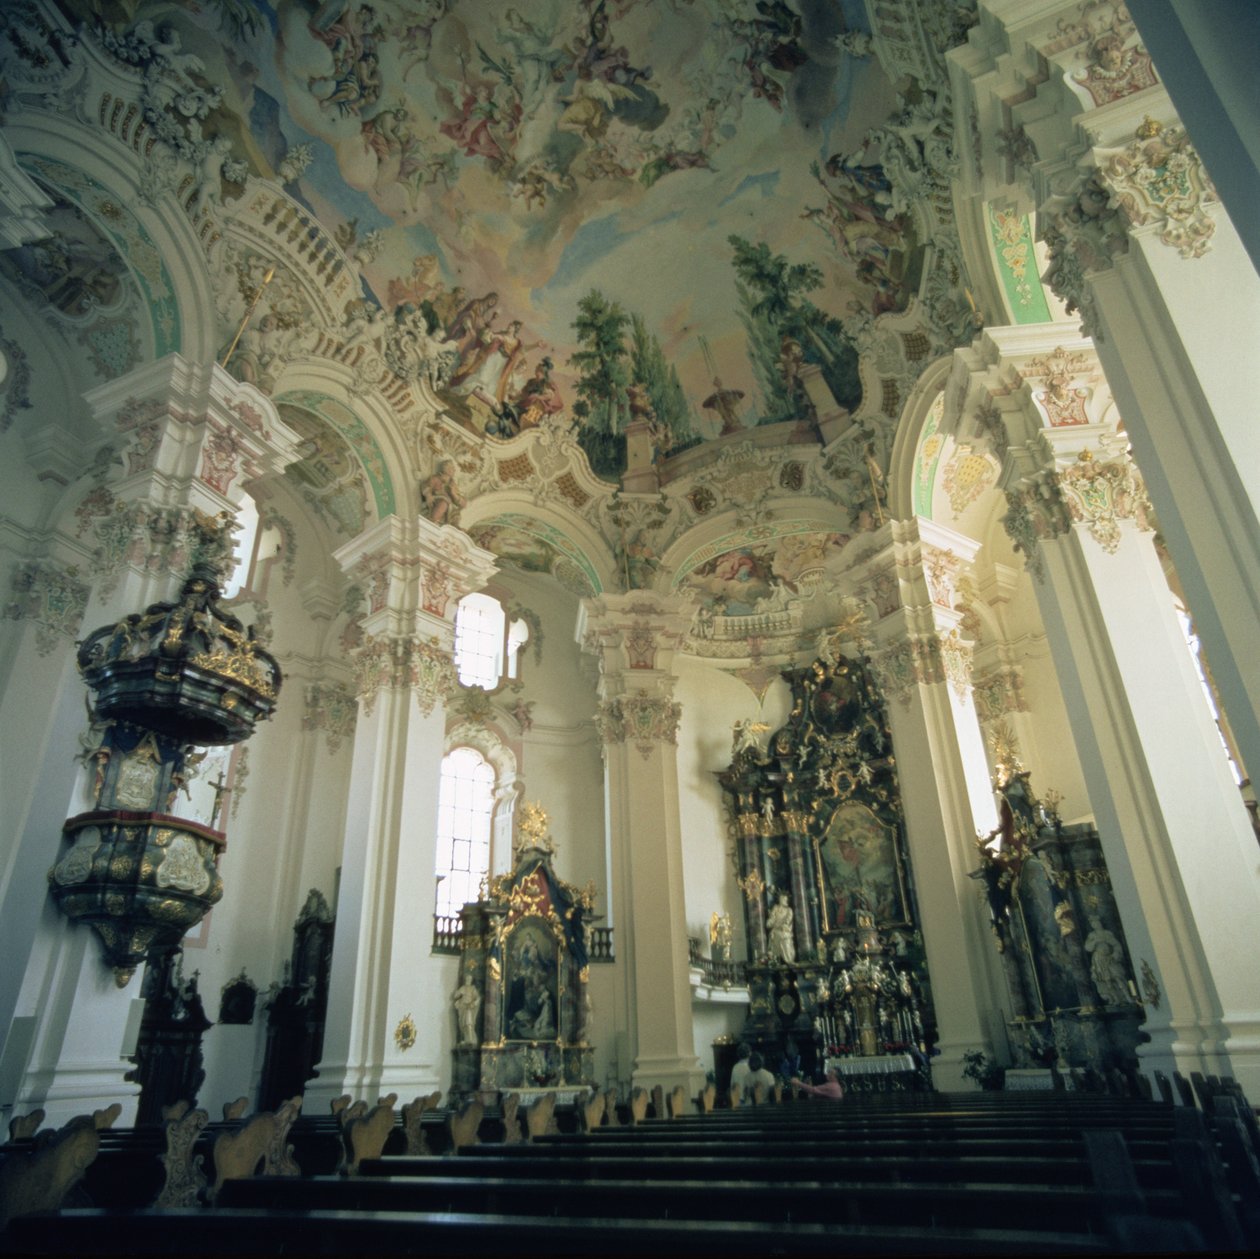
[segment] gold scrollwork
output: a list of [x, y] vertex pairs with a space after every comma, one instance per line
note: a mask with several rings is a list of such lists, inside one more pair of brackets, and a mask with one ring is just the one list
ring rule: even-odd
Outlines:
[[1082, 869], [1075, 872], [1075, 880], [1078, 886], [1105, 885], [1110, 883], [1109, 873], [1105, 868]]
[[417, 1027], [412, 1016], [409, 1012], [400, 1020], [395, 1029], [394, 1034], [395, 1044], [400, 1051], [405, 1052], [409, 1050], [417, 1043]]
[[754, 870], [736, 882], [749, 902], [759, 899], [765, 890], [766, 884], [759, 871]]

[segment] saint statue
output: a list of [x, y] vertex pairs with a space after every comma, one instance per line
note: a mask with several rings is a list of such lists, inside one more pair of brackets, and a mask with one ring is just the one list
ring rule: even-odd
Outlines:
[[1119, 941], [1112, 931], [1095, 925], [1085, 941], [1084, 948], [1090, 959], [1090, 972], [1095, 987], [1104, 1004], [1111, 1005], [1123, 1004], [1131, 1000], [1128, 988], [1128, 978], [1124, 966], [1122, 949]]
[[771, 960], [790, 964], [795, 962], [794, 915], [786, 893], [781, 893], [774, 907], [769, 912], [766, 922], [769, 935], [769, 949]]
[[481, 1005], [481, 994], [470, 978], [466, 978], [454, 994], [453, 1002], [458, 1018], [460, 1043], [465, 1045], [478, 1043], [477, 1022]]

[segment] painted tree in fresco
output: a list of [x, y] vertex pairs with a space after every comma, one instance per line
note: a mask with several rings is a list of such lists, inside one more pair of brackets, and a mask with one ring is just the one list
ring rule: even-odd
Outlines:
[[577, 385], [578, 399], [571, 408], [581, 424], [578, 438], [596, 475], [617, 477], [625, 466], [624, 428], [628, 418], [627, 387], [631, 381], [623, 335], [629, 318], [617, 305], [595, 289], [579, 301], [578, 314], [572, 325], [580, 347], [568, 361], [580, 373]]
[[642, 317], [636, 314], [631, 317], [632, 336], [631, 355], [631, 381], [646, 390], [657, 418], [670, 432], [673, 438], [672, 453], [698, 440], [677, 371], [667, 360], [657, 338], [649, 333]]
[[[624, 429], [630, 417], [628, 387], [633, 384], [644, 388], [659, 422], [673, 434], [672, 452], [698, 441], [676, 369], [668, 363], [656, 337], [649, 333], [641, 316], [628, 314], [595, 289], [579, 302], [579, 314], [572, 324], [581, 348], [570, 357], [570, 364], [580, 372], [577, 384], [578, 399], [572, 408], [581, 425], [578, 439], [597, 475], [616, 478], [626, 469]], [[631, 331], [630, 348], [626, 344], [627, 324]]]
[[[745, 327], [750, 329], [751, 348], [760, 368], [769, 348], [762, 343], [768, 330], [779, 343], [785, 336], [794, 339], [802, 348], [806, 360], [820, 364], [824, 378], [839, 404], [854, 410], [861, 400], [857, 353], [838, 319], [822, 311], [804, 295], [823, 286], [823, 275], [819, 267], [808, 263], [792, 263], [783, 255], [774, 254], [764, 242], [756, 245], [734, 234], [728, 238], [734, 252], [733, 262], [746, 306]], [[767, 403], [772, 406], [782, 399], [767, 396]], [[752, 339], [750, 324], [758, 330], [756, 340]], [[782, 396], [783, 388], [780, 383], [776, 391]]]

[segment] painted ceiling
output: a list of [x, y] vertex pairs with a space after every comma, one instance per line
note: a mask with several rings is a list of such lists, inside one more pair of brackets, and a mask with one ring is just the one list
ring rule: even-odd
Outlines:
[[[634, 341], [656, 365], [653, 402], [672, 395], [671, 440], [679, 443], [790, 415], [795, 402], [783, 396], [777, 331], [763, 328], [766, 268], [834, 329], [830, 348], [814, 332], [802, 337], [804, 357], [834, 367], [842, 322], [904, 307], [917, 282], [922, 250], [905, 207], [892, 196], [872, 135], [898, 108], [899, 98], [872, 55], [863, 0], [378, 0], [372, 4], [327, 0], [63, 0], [71, 15], [111, 34], [120, 57], [140, 34], [147, 58], [155, 45], [192, 81], [221, 92], [200, 124], [204, 139], [224, 138], [202, 169], [229, 210], [242, 185], [230, 182], [233, 163], [280, 182], [361, 265], [368, 309], [380, 303], [382, 320], [421, 310], [435, 349], [447, 355], [439, 383], [456, 417], [469, 422], [458, 400], [473, 394], [496, 405], [517, 400], [516, 423], [582, 402], [579, 320], [592, 314], [618, 307], [628, 359]], [[487, 431], [485, 408], [472, 426]]]

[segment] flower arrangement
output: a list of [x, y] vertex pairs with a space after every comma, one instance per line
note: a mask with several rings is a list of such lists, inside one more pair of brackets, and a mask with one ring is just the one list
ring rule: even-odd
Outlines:
[[963, 1076], [974, 1081], [984, 1090], [1000, 1090], [1004, 1083], [1004, 1068], [980, 1050], [965, 1051], [962, 1056], [963, 1066]]

